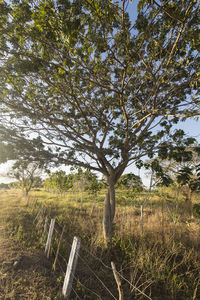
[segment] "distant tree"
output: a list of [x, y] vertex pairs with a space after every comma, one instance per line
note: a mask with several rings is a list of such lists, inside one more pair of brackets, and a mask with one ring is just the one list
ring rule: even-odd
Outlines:
[[90, 171], [91, 170], [86, 170], [85, 174], [87, 182], [86, 183], [86, 191], [87, 189], [89, 193], [96, 195], [98, 191], [100, 191], [102, 189], [102, 185], [100, 181], [98, 179], [97, 175]]
[[22, 190], [25, 198], [28, 202], [28, 195], [31, 189], [35, 187], [41, 186], [41, 184], [42, 180], [40, 176], [42, 175], [43, 171], [43, 166], [39, 163], [32, 163], [22, 160], [23, 161], [20, 160], [16, 161], [11, 169], [8, 174], [9, 177], [17, 180], [18, 184]]
[[0, 189], [9, 189], [9, 187], [10, 189], [9, 184], [4, 183], [0, 183]]
[[160, 157], [150, 162], [151, 167], [154, 171], [155, 176], [158, 180], [157, 185], [163, 185], [167, 186], [176, 184], [180, 190], [181, 187], [183, 193], [185, 197], [185, 202], [192, 202], [192, 194], [196, 191], [200, 191], [200, 146], [194, 143], [189, 146], [185, 144], [185, 146], [181, 145], [172, 151], [168, 150], [168, 152], [162, 153], [161, 157]]
[[[132, 163], [138, 164], [140, 159], [147, 155], [151, 158], [162, 145], [164, 139], [170, 139], [171, 127], [181, 119], [199, 114], [198, 106], [199, 80], [199, 62], [197, 36], [199, 32], [199, 6], [195, 0], [183, 0], [161, 2], [140, 0], [138, 8], [137, 20], [131, 20], [127, 10], [127, 1], [123, 0], [121, 6], [115, 1], [45, 0], [32, 1], [22, 0], [6, 0], [0, 3], [0, 85], [1, 91], [0, 102], [2, 109], [0, 135], [8, 137], [11, 143], [18, 142], [25, 137], [20, 134], [33, 132], [41, 137], [43, 147], [41, 159], [47, 159], [59, 164], [74, 165], [101, 172], [106, 178], [108, 190], [105, 199], [103, 226], [104, 235], [106, 239], [110, 236], [115, 213], [115, 185], [128, 165]], [[30, 152], [37, 156], [37, 151]], [[30, 142], [30, 146], [35, 146]]]
[[73, 176], [71, 174], [67, 175], [65, 171], [57, 171], [49, 174], [49, 177], [45, 180], [44, 184], [45, 188], [50, 189], [48, 188], [52, 189], [57, 192], [60, 196], [62, 199], [62, 195], [71, 188], [72, 188], [73, 183], [72, 185]]
[[142, 181], [140, 177], [132, 173], [130, 173], [122, 175], [118, 181], [117, 186], [118, 187], [120, 188], [131, 189], [138, 191], [142, 191], [143, 189], [143, 185]]
[[102, 188], [102, 186], [99, 181], [96, 174], [95, 173], [90, 171], [89, 169], [85, 170], [80, 167], [76, 168], [72, 168], [73, 172], [75, 169], [75, 173], [73, 173], [73, 186], [75, 191], [80, 191], [81, 193], [81, 203], [83, 200], [83, 192], [86, 191], [91, 194], [92, 194], [96, 195], [98, 191]]

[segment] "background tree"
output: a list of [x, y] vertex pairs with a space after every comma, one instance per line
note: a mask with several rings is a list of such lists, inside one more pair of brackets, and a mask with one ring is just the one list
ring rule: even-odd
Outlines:
[[71, 168], [71, 169], [76, 171], [70, 175], [74, 178], [72, 180], [73, 182], [73, 186], [74, 190], [76, 193], [76, 199], [77, 201], [78, 192], [81, 192], [81, 204], [83, 200], [83, 192], [86, 191], [91, 194], [96, 195], [96, 194], [102, 187], [102, 186], [99, 182], [96, 174], [90, 171], [89, 169], [85, 170], [80, 167], [76, 168]]
[[68, 174], [68, 176], [65, 171], [57, 171], [53, 173], [50, 173], [48, 178], [45, 180], [44, 184], [45, 188], [50, 189], [48, 188], [52, 189], [57, 192], [60, 196], [62, 199], [62, 195], [71, 188], [72, 188], [73, 184], [72, 182], [73, 178], [72, 174]]
[[147, 166], [152, 168], [154, 172], [154, 176], [156, 177], [158, 186], [166, 186], [173, 185], [178, 187], [178, 194], [181, 190], [185, 199], [186, 203], [191, 213], [192, 203], [192, 196], [194, 192], [200, 190], [200, 147], [198, 143], [194, 143], [194, 139], [189, 138], [184, 141], [180, 142], [179, 146], [178, 146], [173, 149], [168, 148], [166, 152], [161, 152], [159, 157], [151, 161]]
[[10, 187], [8, 183], [0, 183], [0, 189], [10, 189]]
[[117, 186], [119, 188], [132, 189], [138, 191], [142, 191], [143, 189], [143, 185], [142, 181], [140, 177], [132, 173], [128, 173], [121, 176], [118, 181]]
[[21, 160], [19, 160], [15, 162], [7, 176], [17, 180], [19, 185], [23, 192], [24, 197], [28, 202], [28, 195], [31, 189], [35, 187], [41, 187], [42, 185], [42, 180], [40, 176], [43, 175], [43, 168], [40, 163], [31, 163], [27, 161]]
[[173, 124], [189, 116], [198, 114], [199, 62], [198, 50], [195, 37], [199, 31], [199, 7], [196, 1], [192, 0], [167, 1], [167, 10], [179, 17], [173, 18], [158, 6], [156, 1], [140, 1], [137, 20], [133, 23], [126, 10], [128, 2], [124, 0], [121, 8], [117, 3], [110, 1], [79, 1], [44, 0], [34, 1], [21, 0], [17, 2], [13, 0], [1, 2], [0, 7], [1, 18], [0, 29], [0, 84], [1, 92], [0, 101], [3, 114], [1, 117], [3, 129], [1, 136], [10, 131], [12, 136], [21, 138], [21, 132], [35, 132], [47, 146], [42, 153], [56, 163], [74, 165], [100, 172], [106, 177], [108, 188], [105, 204], [103, 226], [105, 239], [110, 236], [115, 213], [115, 185], [127, 166], [131, 163], [139, 164], [142, 157], [148, 154], [151, 158], [162, 145], [165, 139], [169, 139]]
[[86, 185], [86, 190], [90, 193], [96, 196], [97, 192], [101, 190], [102, 189], [102, 185], [100, 181], [98, 179], [97, 175], [90, 171], [91, 170], [86, 170], [85, 174], [87, 182]]

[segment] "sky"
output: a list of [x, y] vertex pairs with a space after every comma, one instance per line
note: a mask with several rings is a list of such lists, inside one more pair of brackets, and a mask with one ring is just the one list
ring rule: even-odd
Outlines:
[[12, 182], [15, 180], [6, 176], [6, 175], [9, 171], [12, 166], [13, 162], [11, 161], [3, 164], [0, 164], [0, 183], [7, 183]]

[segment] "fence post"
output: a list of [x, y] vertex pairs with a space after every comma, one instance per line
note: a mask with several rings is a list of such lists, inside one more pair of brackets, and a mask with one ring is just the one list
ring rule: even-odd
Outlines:
[[55, 272], [56, 266], [56, 265], [58, 257], [61, 244], [62, 239], [64, 232], [65, 228], [65, 224], [64, 226], [61, 233], [57, 249], [55, 259], [52, 267]]
[[143, 229], [144, 225], [143, 222], [143, 205], [141, 205], [141, 231], [143, 235]]
[[46, 215], [45, 220], [43, 231], [43, 234], [44, 236], [47, 231], [48, 222], [48, 218]]
[[66, 273], [62, 290], [62, 295], [63, 295], [65, 299], [69, 299], [72, 287], [73, 279], [76, 266], [80, 247], [81, 241], [79, 237], [74, 237], [73, 243], [72, 246], [68, 263]]
[[35, 199], [34, 203], [33, 201], [32, 212], [34, 210], [37, 205], [37, 201], [39, 200]]
[[51, 221], [48, 235], [46, 244], [45, 249], [45, 253], [47, 256], [47, 258], [49, 258], [50, 252], [51, 243], [53, 232], [55, 221], [55, 219], [51, 219]]
[[114, 276], [115, 279], [117, 284], [119, 296], [119, 300], [124, 300], [123, 292], [122, 288], [122, 284], [119, 276], [114, 263], [112, 260], [111, 265]]
[[44, 207], [42, 206], [36, 216], [33, 222], [33, 225], [35, 223], [39, 216], [43, 213], [44, 209]]

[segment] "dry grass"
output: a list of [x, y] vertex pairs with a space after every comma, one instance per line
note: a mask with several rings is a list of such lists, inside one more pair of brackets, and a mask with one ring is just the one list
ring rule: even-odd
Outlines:
[[[118, 204], [116, 214], [112, 243], [108, 249], [104, 249], [101, 226], [103, 211], [103, 191], [94, 206], [95, 198], [85, 193], [83, 203], [76, 201], [76, 195], [71, 194], [60, 200], [57, 195], [41, 191], [33, 192], [31, 196], [30, 207], [25, 209], [26, 213], [18, 215], [14, 214], [11, 221], [11, 227], [18, 239], [33, 248], [42, 248], [44, 243], [41, 239], [41, 233], [34, 235], [29, 224], [39, 209], [32, 207], [37, 198], [39, 205], [45, 204], [48, 208], [48, 212], [58, 220], [59, 224], [66, 224], [65, 240], [62, 244], [61, 255], [67, 258], [69, 254], [73, 235], [79, 235], [82, 239], [82, 245], [81, 256], [100, 279], [107, 284], [117, 299], [117, 293], [116, 284], [111, 270], [106, 268], [98, 259], [102, 260], [104, 264], [109, 265], [113, 259], [118, 269], [125, 278], [122, 282], [126, 300], [140, 300], [147, 299], [137, 289], [145, 293], [154, 300], [200, 300], [200, 257], [199, 253], [200, 241], [200, 219], [188, 215], [181, 200], [177, 203], [172, 199], [177, 195], [172, 191], [162, 191], [156, 194], [145, 204], [143, 212], [143, 230], [142, 232], [140, 206], [145, 197], [141, 196], [134, 200], [120, 201], [124, 197], [122, 192], [118, 192], [117, 197]], [[77, 293], [72, 293], [72, 299], [97, 299], [108, 300], [112, 298], [93, 275], [87, 265], [80, 261], [78, 265], [74, 289]], [[58, 236], [55, 236], [53, 246], [55, 252], [59, 238], [59, 226], [58, 229]], [[54, 288], [58, 294], [59, 285], [54, 284]], [[61, 265], [66, 266], [61, 258]], [[64, 279], [61, 274], [60, 281]], [[45, 298], [32, 298], [36, 299], [47, 299]], [[52, 299], [57, 299], [51, 295]]]
[[[56, 282], [56, 277], [51, 275], [51, 265], [46, 260], [42, 252], [38, 250], [29, 249], [22, 242], [22, 236], [25, 240], [26, 235], [25, 230], [21, 232], [21, 236], [19, 236], [20, 228], [20, 221], [27, 224], [30, 219], [27, 220], [27, 207], [25, 202], [21, 197], [21, 193], [14, 191], [1, 191], [0, 194], [0, 300], [15, 300], [28, 299], [32, 300], [35, 299], [50, 300], [53, 295], [55, 296], [58, 292]], [[14, 260], [21, 255], [22, 260], [18, 267], [16, 268], [8, 264]], [[13, 236], [8, 236], [8, 233], [15, 229], [14, 223], [17, 227], [18, 231], [18, 236], [13, 233]], [[28, 230], [27, 226], [26, 230]]]

